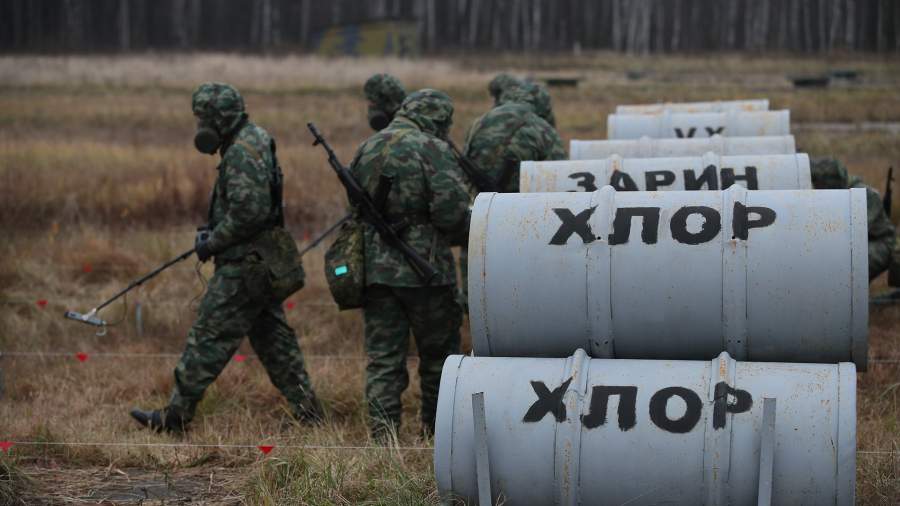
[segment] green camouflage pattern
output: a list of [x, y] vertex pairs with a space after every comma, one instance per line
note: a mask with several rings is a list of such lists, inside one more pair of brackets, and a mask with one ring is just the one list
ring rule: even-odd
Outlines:
[[538, 98], [535, 85], [526, 83], [508, 88], [502, 93], [500, 105], [475, 120], [466, 137], [464, 152], [489, 178], [499, 183], [507, 164], [514, 164], [514, 169], [500, 189], [504, 192], [519, 192], [518, 162], [525, 161], [563, 160], [567, 157], [560, 137], [552, 126], [536, 114], [536, 105]]
[[268, 245], [255, 243], [264, 241], [269, 238], [260, 231], [272, 226], [272, 200], [271, 187], [274, 174], [274, 158], [270, 148], [271, 138], [266, 131], [250, 122], [245, 122], [231, 141], [226, 141], [220, 150], [222, 158], [218, 168], [218, 176], [214, 187], [208, 215], [211, 232], [209, 247], [218, 260], [234, 260], [242, 258], [258, 245], [260, 249], [268, 249]]
[[237, 89], [226, 83], [208, 82], [200, 85], [192, 94], [192, 112], [202, 122], [211, 123], [221, 136], [225, 137], [230, 135], [246, 118], [244, 101]]
[[[387, 221], [407, 224], [399, 236], [432, 265], [438, 273], [431, 285], [455, 285], [455, 271], [450, 245], [457, 237], [466, 233], [468, 228], [470, 189], [449, 147], [440, 137], [446, 134], [452, 122], [453, 106], [448, 96], [442, 92], [427, 89], [418, 91], [407, 97], [397, 115], [388, 127], [376, 133], [360, 146], [350, 166], [353, 175], [370, 195], [375, 196], [380, 174], [392, 178], [393, 183], [382, 210]], [[422, 287], [426, 283], [418, 277], [401, 252], [385, 243], [370, 224], [364, 224], [366, 285], [381, 284], [394, 287]]]
[[547, 87], [537, 83], [533, 83], [535, 99], [534, 105], [536, 114], [546, 121], [549, 124], [554, 127], [556, 126], [555, 116], [552, 109], [552, 99]]
[[387, 430], [400, 428], [402, 408], [401, 397], [408, 385], [407, 359], [410, 332], [414, 335], [419, 358], [418, 367], [421, 389], [421, 419], [423, 429], [433, 435], [440, 377], [444, 361], [449, 355], [459, 353], [460, 339], [461, 312], [454, 299], [455, 293], [452, 286], [417, 288], [401, 288], [376, 285], [369, 288], [364, 312], [365, 328], [365, 348], [368, 359], [366, 370], [366, 396], [372, 432], [375, 437], [382, 437]]
[[490, 94], [494, 101], [495, 106], [500, 104], [500, 98], [504, 91], [509, 88], [521, 84], [523, 81], [508, 73], [499, 73], [489, 82], [488, 89]]
[[381, 114], [387, 117], [388, 121], [392, 120], [406, 96], [406, 92], [401, 82], [395, 77], [389, 74], [380, 73], [372, 76], [365, 82], [363, 89], [366, 98], [368, 102], [368, 115], [370, 124], [374, 115]]
[[252, 259], [241, 263], [218, 266], [199, 307], [198, 317], [189, 331], [185, 349], [174, 371], [175, 385], [166, 413], [180, 416], [186, 425], [193, 417], [197, 406], [208, 386], [215, 380], [232, 358], [244, 336], [248, 336], [250, 343], [273, 383], [287, 399], [294, 415], [300, 418], [317, 412], [317, 403], [294, 331], [288, 324], [280, 304], [268, 302], [268, 268], [260, 261]]
[[200, 305], [198, 315], [188, 334], [187, 344], [175, 371], [175, 388], [165, 413], [179, 415], [185, 424], [192, 419], [197, 405], [206, 389], [222, 371], [246, 335], [273, 383], [285, 395], [298, 418], [317, 406], [294, 330], [287, 324], [280, 302], [273, 294], [273, 283], [280, 275], [303, 274], [299, 262], [279, 262], [288, 258], [283, 250], [296, 244], [283, 245], [277, 236], [285, 232], [273, 223], [278, 214], [272, 209], [272, 188], [276, 165], [272, 139], [263, 129], [247, 121], [240, 95], [230, 86], [213, 83], [203, 85], [195, 92], [192, 102], [195, 114], [201, 122], [213, 119], [222, 132], [228, 132], [219, 151], [221, 158], [209, 208], [210, 250], [215, 256], [216, 269]]
[[811, 176], [814, 189], [838, 189], [865, 188], [867, 196], [868, 238], [868, 264], [870, 281], [888, 269], [891, 263], [896, 241], [896, 233], [895, 228], [884, 210], [882, 199], [878, 191], [862, 182], [861, 178], [850, 175], [845, 165], [839, 160], [829, 157], [811, 159]]

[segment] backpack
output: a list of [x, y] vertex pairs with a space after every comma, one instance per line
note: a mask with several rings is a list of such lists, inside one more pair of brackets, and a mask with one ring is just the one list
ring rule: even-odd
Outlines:
[[[283, 174], [277, 158], [275, 142], [273, 138], [270, 142], [270, 148], [273, 161], [272, 184], [270, 188], [271, 196], [271, 205], [269, 227], [253, 240], [252, 248], [262, 259], [267, 268], [271, 300], [276, 303], [280, 303], [305, 286], [305, 273], [296, 243], [291, 235], [284, 227], [283, 202]], [[251, 144], [238, 140], [234, 143], [240, 145], [255, 158], [262, 161], [262, 156]]]
[[340, 310], [352, 309], [362, 307], [364, 303], [365, 293], [365, 264], [364, 227], [358, 219], [350, 219], [342, 225], [335, 240], [326, 251], [324, 266], [326, 279], [333, 298]]

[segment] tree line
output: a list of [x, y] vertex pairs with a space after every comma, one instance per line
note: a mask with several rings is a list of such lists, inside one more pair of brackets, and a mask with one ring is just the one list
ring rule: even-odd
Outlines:
[[416, 25], [419, 45], [426, 52], [435, 53], [474, 50], [513, 51], [566, 51], [576, 49], [607, 49], [634, 53], [732, 50], [812, 52], [845, 51], [900, 52], [900, 2], [893, 0], [402, 0], [3, 0], [0, 4], [0, 52], [119, 52], [151, 50], [202, 50], [273, 51], [314, 50], [321, 33], [329, 27], [361, 25], [379, 21], [403, 21]]

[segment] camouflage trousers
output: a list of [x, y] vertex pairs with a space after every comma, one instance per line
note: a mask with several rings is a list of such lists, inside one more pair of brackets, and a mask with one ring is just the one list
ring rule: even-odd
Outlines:
[[368, 359], [366, 370], [366, 395], [372, 432], [377, 438], [388, 428], [400, 429], [402, 407], [401, 396], [408, 385], [407, 359], [410, 331], [414, 336], [419, 358], [418, 369], [422, 394], [421, 418], [424, 430], [433, 432], [442, 367], [447, 356], [459, 352], [460, 340], [461, 311], [455, 300], [455, 290], [452, 285], [446, 286], [413, 288], [372, 285], [367, 288], [364, 310], [365, 330], [365, 347]]
[[237, 264], [229, 264], [217, 268], [200, 305], [198, 317], [189, 331], [185, 349], [174, 371], [175, 385], [166, 413], [179, 415], [186, 425], [193, 417], [197, 406], [205, 391], [224, 369], [246, 335], [271, 381], [287, 399], [295, 416], [313, 412], [318, 407], [295, 332], [287, 323], [281, 304], [269, 303], [267, 269], [261, 262], [248, 260]]

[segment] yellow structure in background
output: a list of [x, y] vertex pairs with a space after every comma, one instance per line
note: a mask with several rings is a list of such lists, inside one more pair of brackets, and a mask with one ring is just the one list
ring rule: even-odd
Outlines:
[[320, 34], [316, 47], [316, 54], [324, 56], [413, 56], [419, 53], [418, 35], [416, 24], [411, 22], [378, 22], [355, 25], [347, 25], [330, 28]]

